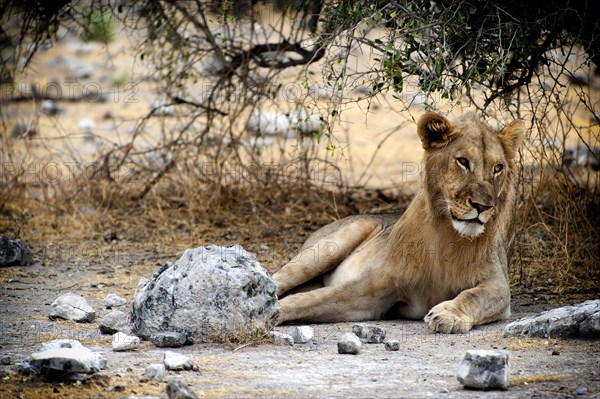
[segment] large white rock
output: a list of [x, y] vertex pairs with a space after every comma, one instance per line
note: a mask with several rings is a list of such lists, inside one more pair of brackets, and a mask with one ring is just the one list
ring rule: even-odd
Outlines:
[[521, 319], [507, 325], [504, 330], [504, 337], [519, 336], [523, 336], [547, 338], [564, 338], [575, 337], [600, 338], [600, 332], [600, 299], [598, 300], [589, 300], [576, 305], [562, 307], [543, 312], [537, 315]]
[[237, 336], [261, 330], [269, 330], [275, 323], [280, 311], [276, 295], [276, 284], [258, 262], [253, 254], [246, 251], [239, 245], [229, 247], [211, 246], [186, 250], [180, 259], [174, 263], [165, 265], [155, 272], [150, 280], [141, 279], [132, 302], [131, 313], [132, 330], [134, 334], [147, 339], [158, 333], [170, 331], [185, 334], [189, 342], [206, 342], [213, 339], [221, 341], [225, 338], [235, 340]]
[[27, 361], [38, 374], [51, 378], [65, 379], [69, 380], [76, 379], [81, 379], [81, 374], [92, 374], [106, 367], [106, 362], [101, 355], [90, 350], [82, 345], [79, 341], [73, 340], [54, 340], [42, 345], [40, 352], [32, 353]]
[[51, 308], [49, 318], [53, 320], [57, 318], [72, 320], [79, 322], [90, 322], [94, 320], [96, 315], [94, 310], [82, 296], [71, 293], [65, 293], [59, 297], [51, 304]]
[[457, 372], [457, 378], [460, 383], [467, 388], [487, 390], [490, 389], [498, 389], [505, 390], [509, 388], [509, 355], [507, 351], [499, 350], [469, 350], [459, 364]]
[[279, 135], [287, 137], [292, 137], [298, 135], [307, 135], [318, 131], [323, 127], [324, 123], [322, 116], [317, 112], [313, 112], [303, 108], [302, 109], [294, 110], [285, 113], [281, 112], [261, 111], [257, 110], [253, 111], [248, 120], [246, 126], [247, 130], [255, 134], [270, 135]]

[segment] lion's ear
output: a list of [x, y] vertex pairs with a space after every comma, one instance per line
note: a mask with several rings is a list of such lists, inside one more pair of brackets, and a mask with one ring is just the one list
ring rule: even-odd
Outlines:
[[515, 120], [504, 128], [503, 130], [499, 132], [499, 137], [501, 141], [506, 155], [509, 159], [513, 159], [517, 153], [525, 138], [525, 124], [519, 120]]
[[448, 143], [451, 137], [453, 129], [449, 121], [441, 115], [434, 113], [426, 113], [420, 117], [417, 126], [417, 131], [422, 143], [423, 148], [426, 150], [432, 147], [440, 147]]

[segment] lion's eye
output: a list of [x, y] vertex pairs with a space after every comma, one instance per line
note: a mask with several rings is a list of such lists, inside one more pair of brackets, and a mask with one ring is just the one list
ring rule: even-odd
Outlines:
[[458, 163], [462, 166], [468, 170], [470, 169], [470, 165], [468, 159], [467, 159], [463, 157], [458, 157], [457, 160]]
[[500, 173], [503, 169], [504, 165], [502, 164], [497, 164], [496, 166], [495, 164], [493, 171], [494, 169], [494, 173]]

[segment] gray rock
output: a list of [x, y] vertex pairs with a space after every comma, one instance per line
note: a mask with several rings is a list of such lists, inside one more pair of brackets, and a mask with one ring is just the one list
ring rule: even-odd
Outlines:
[[0, 358], [0, 365], [9, 365], [12, 363], [12, 359], [10, 355], [2, 355]]
[[458, 381], [466, 388], [486, 390], [497, 389], [505, 390], [509, 388], [509, 355], [507, 351], [497, 350], [470, 350], [466, 352], [465, 356], [458, 365], [457, 376]]
[[578, 388], [577, 386], [575, 393], [578, 395], [585, 395], [589, 392], [588, 391], [587, 387], [583, 386], [579, 386]]
[[165, 351], [164, 358], [163, 362], [167, 370], [175, 370], [173, 371], [182, 370], [189, 370], [193, 369], [194, 365], [193, 360], [186, 356], [175, 352], [169, 351]]
[[586, 338], [600, 338], [600, 312], [596, 312], [588, 317], [580, 324], [579, 329], [579, 336]]
[[385, 342], [385, 349], [388, 351], [399, 351], [400, 347], [400, 344], [398, 340], [389, 340]]
[[25, 122], [18, 122], [13, 128], [11, 132], [11, 138], [21, 138], [25, 137], [30, 138], [35, 136], [38, 134], [36, 126], [30, 124]]
[[[546, 311], [534, 316], [521, 319], [507, 325], [504, 330], [504, 337], [521, 336], [548, 338], [568, 338], [584, 336], [593, 337], [598, 337], [598, 315], [596, 315], [600, 310], [600, 300], [590, 300], [579, 304], [571, 306], [567, 306]], [[589, 322], [586, 320], [591, 317]]]
[[369, 343], [381, 343], [385, 341], [386, 331], [379, 327], [371, 325], [361, 324], [355, 324], [352, 329], [352, 331], [362, 342]]
[[139, 337], [126, 334], [122, 332], [118, 332], [113, 335], [112, 346], [113, 351], [127, 351], [135, 349], [139, 346], [141, 341]]
[[166, 371], [165, 366], [162, 364], [151, 364], [146, 367], [144, 375], [145, 378], [150, 381], [155, 380], [159, 381], [163, 379]]
[[28, 246], [19, 239], [10, 239], [4, 235], [0, 235], [0, 267], [7, 266], [27, 265], [33, 263], [33, 256]]
[[96, 315], [94, 310], [83, 297], [72, 293], [65, 293], [58, 298], [51, 304], [51, 308], [49, 318], [53, 320], [58, 318], [72, 320], [79, 322], [90, 322], [94, 320]]
[[104, 299], [105, 308], [110, 309], [114, 307], [119, 307], [125, 305], [128, 301], [124, 298], [114, 294], [108, 294]]
[[131, 307], [131, 319], [134, 334], [147, 339], [158, 333], [165, 332], [177, 332], [185, 335], [190, 342], [205, 342], [215, 339], [220, 341], [224, 338], [235, 340], [239, 335], [270, 329], [275, 323], [280, 311], [276, 295], [276, 284], [258, 262], [253, 254], [247, 252], [239, 245], [228, 247], [210, 246], [186, 250], [180, 259], [174, 263], [165, 265], [155, 272], [150, 280], [142, 279], [138, 285]]
[[290, 335], [291, 335], [294, 343], [299, 344], [304, 344], [308, 342], [313, 338], [314, 334], [314, 329], [309, 326], [294, 326]]
[[128, 322], [128, 317], [126, 313], [122, 311], [117, 309], [113, 309], [100, 320], [99, 325], [99, 329], [101, 333], [106, 334], [114, 334], [118, 332], [129, 332], [130, 328]]
[[272, 340], [275, 345], [286, 346], [293, 346], [294, 342], [294, 338], [291, 335], [283, 333], [276, 331], [272, 331], [269, 333]]
[[97, 281], [93, 280], [90, 283], [90, 287], [93, 288], [97, 288], [99, 284]]
[[174, 332], [163, 332], [152, 335], [150, 339], [153, 344], [158, 347], [179, 347], [184, 346], [187, 342], [187, 337], [185, 334]]
[[100, 371], [106, 367], [106, 362], [99, 353], [96, 353], [83, 346], [79, 341], [71, 340], [56, 340], [44, 344], [39, 352], [31, 354], [27, 362], [35, 373], [54, 379], [75, 380], [85, 379], [87, 375]]
[[355, 334], [351, 333], [344, 333], [338, 342], [338, 353], [343, 354], [359, 354], [362, 344], [360, 340]]
[[178, 381], [172, 380], [167, 383], [166, 390], [167, 395], [169, 399], [198, 399], [198, 396], [182, 381]]
[[302, 108], [285, 113], [281, 112], [261, 111], [256, 110], [252, 112], [247, 122], [246, 128], [249, 132], [262, 135], [281, 135], [287, 137], [292, 137], [298, 135], [307, 135], [320, 130], [323, 126], [325, 122], [319, 113]]

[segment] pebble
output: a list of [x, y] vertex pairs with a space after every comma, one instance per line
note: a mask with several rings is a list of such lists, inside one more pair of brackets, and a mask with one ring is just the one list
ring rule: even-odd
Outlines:
[[362, 342], [371, 343], [381, 343], [385, 341], [386, 331], [379, 327], [371, 325], [361, 324], [356, 324], [352, 327], [352, 331]]
[[400, 344], [398, 340], [390, 340], [385, 342], [385, 349], [388, 351], [399, 351], [400, 347]]
[[122, 332], [118, 332], [113, 335], [112, 346], [113, 351], [119, 352], [120, 351], [127, 351], [135, 349], [139, 346], [141, 341], [139, 337], [126, 334]]
[[295, 344], [304, 344], [308, 342], [313, 338], [314, 334], [314, 329], [309, 326], [295, 326], [292, 330], [291, 335]]
[[173, 371], [182, 370], [191, 370], [194, 365], [193, 361], [188, 357], [184, 355], [175, 352], [169, 351], [165, 351], [164, 358], [163, 362], [167, 370], [175, 370]]
[[283, 333], [276, 331], [271, 331], [269, 336], [273, 339], [272, 340], [275, 345], [284, 346], [293, 346], [294, 342], [294, 338], [291, 335]]
[[505, 390], [509, 388], [509, 352], [502, 350], [468, 350], [458, 366], [457, 375], [458, 380], [465, 388], [486, 390], [491, 389], [498, 389]]
[[166, 390], [167, 395], [169, 399], [198, 399], [198, 397], [184, 382], [172, 380], [167, 383]]
[[94, 280], [90, 282], [90, 287], [93, 288], [97, 288], [99, 284], [97, 281]]
[[358, 354], [362, 345], [361, 341], [355, 334], [351, 333], [344, 333], [338, 342], [338, 354]]
[[165, 366], [162, 364], [149, 364], [145, 369], [144, 377], [148, 380], [150, 381], [155, 380], [159, 381], [163, 379], [166, 371]]
[[110, 309], [114, 307], [119, 307], [125, 305], [128, 301], [124, 298], [114, 294], [108, 294], [104, 299], [105, 308]]
[[9, 365], [12, 363], [12, 359], [10, 355], [4, 355], [0, 357], [0, 364], [3, 365]]
[[185, 345], [187, 341], [187, 337], [185, 334], [176, 332], [160, 332], [152, 335], [150, 339], [153, 344], [158, 347], [180, 347]]
[[585, 395], [589, 392], [588, 391], [587, 387], [582, 386], [578, 386], [580, 387], [577, 387], [575, 392], [576, 392], [577, 395]]

